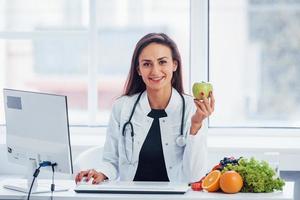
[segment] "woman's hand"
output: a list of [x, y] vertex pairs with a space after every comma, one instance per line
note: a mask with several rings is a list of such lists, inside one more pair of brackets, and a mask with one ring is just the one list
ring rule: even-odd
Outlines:
[[210, 92], [209, 98], [204, 97], [203, 100], [194, 99], [194, 102], [197, 108], [196, 112], [195, 113], [192, 117], [191, 119], [191, 123], [190, 134], [195, 135], [201, 127], [202, 125], [203, 120], [209, 116], [213, 113], [215, 104], [215, 100], [212, 92]]
[[87, 182], [92, 178], [93, 178], [93, 182], [91, 183], [95, 184], [98, 184], [103, 181], [107, 179], [107, 178], [104, 174], [93, 169], [90, 170], [82, 171], [77, 174], [75, 178], [75, 180], [76, 184], [81, 181], [82, 181], [83, 176], [84, 177], [86, 177], [86, 182]]

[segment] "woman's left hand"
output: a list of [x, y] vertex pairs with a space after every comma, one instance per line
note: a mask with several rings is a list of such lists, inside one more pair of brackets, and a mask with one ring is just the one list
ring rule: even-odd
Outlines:
[[203, 120], [209, 116], [213, 113], [215, 104], [215, 100], [212, 91], [209, 96], [209, 98], [204, 97], [203, 100], [194, 99], [194, 102], [197, 108], [197, 109], [194, 115], [192, 116], [191, 121], [191, 125], [190, 134], [195, 135], [201, 127], [202, 125]]

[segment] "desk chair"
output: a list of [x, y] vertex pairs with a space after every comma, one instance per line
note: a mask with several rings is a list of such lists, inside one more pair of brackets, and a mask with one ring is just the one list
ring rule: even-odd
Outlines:
[[103, 147], [101, 146], [95, 146], [86, 150], [79, 154], [77, 158], [75, 160], [73, 165], [74, 169], [74, 174], [76, 175], [79, 171], [83, 170], [92, 169], [97, 169], [101, 163], [103, 151]]

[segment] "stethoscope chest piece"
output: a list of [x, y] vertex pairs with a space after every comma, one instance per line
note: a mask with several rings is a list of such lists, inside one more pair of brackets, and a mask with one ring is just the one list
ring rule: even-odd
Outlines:
[[186, 145], [186, 138], [182, 135], [181, 135], [177, 137], [176, 140], [176, 144], [180, 147], [182, 147]]

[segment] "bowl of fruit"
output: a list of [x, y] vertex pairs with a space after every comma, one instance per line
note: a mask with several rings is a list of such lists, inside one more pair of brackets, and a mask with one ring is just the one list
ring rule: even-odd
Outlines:
[[196, 191], [200, 191], [215, 192], [220, 191], [230, 194], [240, 192], [261, 193], [265, 193], [277, 191], [281, 191], [285, 184], [284, 180], [277, 176], [275, 170], [269, 166], [269, 164], [265, 161], [260, 161], [253, 158], [248, 159], [240, 157], [241, 158], [236, 159], [233, 157], [226, 157], [220, 161], [220, 163], [213, 167], [211, 171], [199, 181], [191, 184], [192, 189]]

